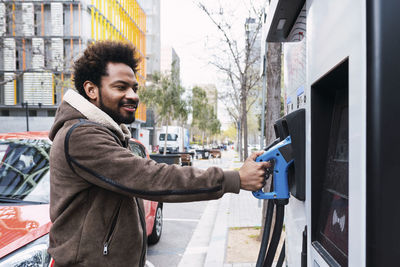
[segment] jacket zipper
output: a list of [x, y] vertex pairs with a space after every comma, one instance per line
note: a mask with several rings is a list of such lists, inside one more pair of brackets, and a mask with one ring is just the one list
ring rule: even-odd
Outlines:
[[108, 255], [108, 250], [115, 228], [118, 218], [120, 209], [121, 207], [121, 202], [123, 201], [119, 201], [117, 209], [112, 222], [111, 227], [106, 237], [106, 240], [103, 246], [103, 254], [104, 256]]
[[137, 198], [135, 198], [139, 213], [140, 220], [143, 231], [143, 238], [142, 249], [140, 261], [140, 266], [144, 266], [145, 254], [145, 247], [147, 244], [146, 242], [147, 238], [146, 227], [145, 220], [143, 214], [143, 213], [139, 204], [139, 202]]

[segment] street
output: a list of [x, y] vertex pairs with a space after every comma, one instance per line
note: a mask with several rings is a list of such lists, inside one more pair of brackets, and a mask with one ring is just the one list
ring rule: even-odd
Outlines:
[[[189, 243], [203, 213], [207, 205], [208, 201], [200, 201], [202, 202], [178, 203], [164, 203], [163, 212], [164, 217], [162, 235], [159, 243], [148, 247], [148, 251], [147, 260], [157, 267], [165, 267], [178, 266], [181, 260], [186, 248]], [[238, 159], [234, 157], [235, 153], [232, 151], [223, 151], [221, 159], [198, 160], [194, 160], [193, 166], [203, 169], [216, 165], [224, 169], [233, 169], [236, 164], [234, 164]]]

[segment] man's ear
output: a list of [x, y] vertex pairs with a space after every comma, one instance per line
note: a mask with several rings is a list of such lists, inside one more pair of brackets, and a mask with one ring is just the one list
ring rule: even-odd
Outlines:
[[90, 101], [96, 102], [99, 97], [99, 89], [93, 82], [89, 81], [85, 81], [83, 85], [85, 91]]

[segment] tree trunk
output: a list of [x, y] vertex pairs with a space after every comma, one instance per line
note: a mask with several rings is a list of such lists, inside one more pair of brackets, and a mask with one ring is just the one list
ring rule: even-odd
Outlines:
[[242, 129], [242, 119], [241, 117], [243, 116], [240, 116], [240, 119], [238, 125], [239, 129], [238, 127], [238, 145], [239, 159], [242, 163], [243, 159], [243, 142], [242, 142], [243, 140], [242, 135], [243, 137], [242, 131], [243, 127]]
[[185, 134], [184, 123], [181, 123], [181, 130], [180, 128], [181, 132], [181, 149], [180, 151], [184, 152], [185, 150], [185, 136], [186, 138]]
[[243, 147], [244, 151], [243, 156], [243, 160], [247, 159], [248, 155], [248, 135], [247, 118], [247, 96], [243, 97], [242, 110], [242, 118], [243, 124], [242, 122], [243, 136]]
[[164, 140], [164, 149], [163, 154], [166, 155], [167, 149], [168, 133], [168, 125], [169, 121], [170, 120], [166, 119], [167, 123], [166, 124], [166, 128]]
[[[266, 144], [267, 146], [276, 139], [274, 130], [273, 125], [280, 116], [281, 106], [281, 53], [282, 48], [281, 43], [268, 43], [267, 62], [267, 86], [266, 109], [266, 120], [265, 124], [266, 126], [265, 133]], [[263, 200], [262, 217], [263, 217], [261, 230], [258, 239], [261, 239], [263, 232], [266, 212], [268, 200]], [[269, 191], [272, 180], [270, 176], [264, 188], [264, 191]], [[274, 215], [271, 225], [271, 230], [273, 228], [275, 221], [275, 217]]]
[[[152, 151], [154, 152], [156, 151], [156, 147], [159, 141], [158, 138], [157, 134], [157, 130], [155, 129], [157, 129], [156, 124], [154, 124], [153, 131], [153, 138], [152, 136], [153, 140], [152, 139], [153, 143], [153, 146]], [[158, 149], [159, 151], [159, 146]]]

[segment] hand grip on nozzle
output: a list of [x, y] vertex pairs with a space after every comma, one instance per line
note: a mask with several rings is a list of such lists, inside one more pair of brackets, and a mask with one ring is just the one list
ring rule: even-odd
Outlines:
[[288, 176], [288, 167], [293, 163], [293, 159], [291, 143], [291, 137], [289, 136], [282, 141], [268, 149], [264, 154], [256, 158], [256, 162], [269, 161], [274, 161], [274, 168], [273, 172], [274, 182], [274, 190], [270, 192], [264, 192], [261, 188], [259, 191], [253, 192], [254, 196], [259, 199], [289, 199]]

